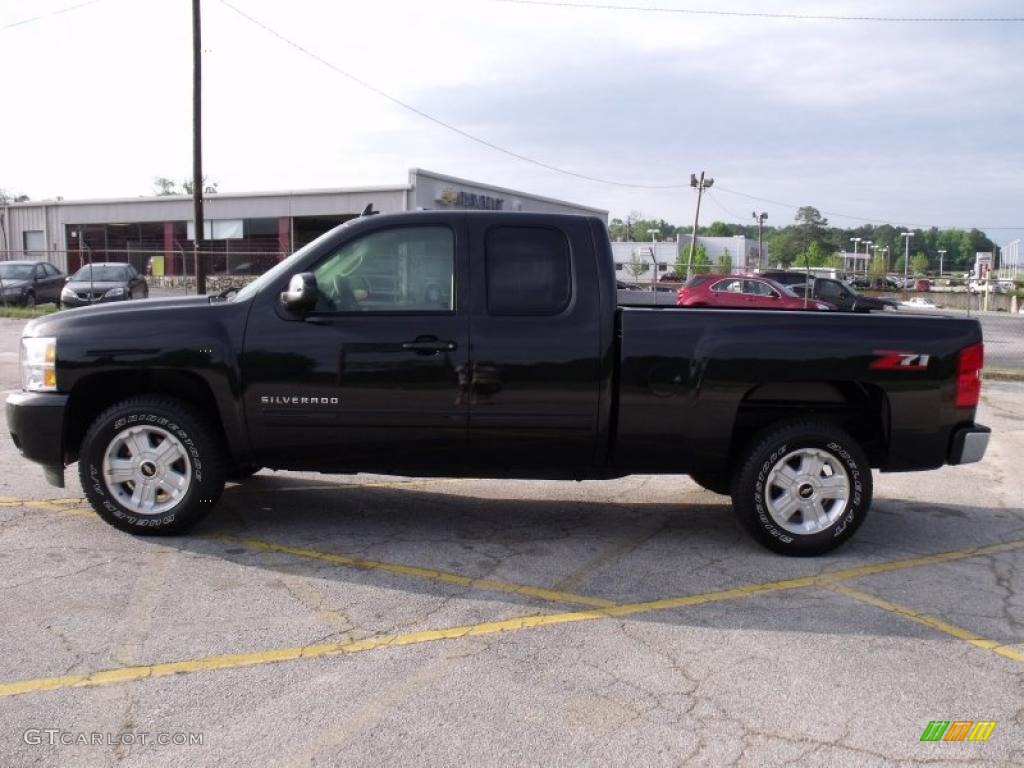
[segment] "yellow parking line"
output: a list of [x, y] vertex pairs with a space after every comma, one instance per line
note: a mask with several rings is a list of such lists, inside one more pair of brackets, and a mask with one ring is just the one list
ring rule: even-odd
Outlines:
[[383, 648], [410, 645], [568, 623], [625, 616], [637, 613], [710, 603], [814, 585], [819, 577], [805, 577], [696, 595], [581, 611], [519, 617], [506, 620], [390, 635], [383, 635], [356, 641], [301, 646], [112, 669], [89, 673], [16, 681], [0, 684], [0, 697], [36, 692], [76, 687], [91, 687], [183, 673], [217, 670], [368, 651]]
[[[506, 620], [374, 637], [351, 642], [291, 647], [110, 669], [90, 673], [13, 681], [0, 684], [0, 697], [65, 688], [98, 686], [177, 674], [217, 670], [352, 653], [560, 624], [626, 616], [707, 604], [814, 586], [835, 587], [838, 581], [882, 573], [949, 562], [967, 558], [1010, 552], [1024, 548], [1024, 539], [1005, 543], [977, 547], [825, 572], [815, 575], [747, 585], [725, 590], [568, 612], [520, 617]], [[986, 642], [983, 637], [889, 603], [899, 613], [976, 644]], [[441, 574], [469, 587], [485, 581], [417, 568], [380, 563], [391, 568]], [[980, 645], [1017, 661], [1018, 652], [989, 640], [995, 647]], [[304, 550], [248, 539], [248, 546], [255, 544], [279, 551]], [[243, 538], [215, 535], [214, 537], [246, 543]], [[506, 585], [520, 591], [521, 585]], [[348, 560], [360, 559], [327, 555]]]
[[865, 603], [924, 625], [968, 643], [976, 647], [993, 652], [1014, 661], [1024, 663], [1024, 653], [1008, 645], [981, 636], [969, 630], [943, 621], [933, 616], [919, 612], [877, 596], [851, 587], [844, 584], [837, 583], [824, 585], [830, 589], [860, 602]]
[[1009, 551], [1024, 547], [1024, 540], [968, 549], [866, 566], [844, 569], [823, 574], [748, 585], [720, 591], [577, 611], [515, 618], [506, 620], [376, 637], [344, 643], [303, 646], [185, 660], [56, 677], [21, 680], [0, 684], [0, 697], [75, 687], [90, 687], [182, 673], [209, 671], [358, 652], [561, 624], [627, 616], [707, 604], [814, 586], [832, 586], [837, 580], [854, 578], [879, 572], [917, 567], [963, 558]]
[[257, 551], [275, 552], [332, 563], [364, 570], [374, 570], [468, 587], [517, 594], [558, 603], [570, 603], [599, 607], [608, 607], [616, 605], [610, 600], [486, 578], [477, 578], [416, 566], [378, 561], [347, 555], [329, 553], [311, 549], [274, 543], [251, 538], [220, 534], [207, 534], [206, 538], [238, 544]]

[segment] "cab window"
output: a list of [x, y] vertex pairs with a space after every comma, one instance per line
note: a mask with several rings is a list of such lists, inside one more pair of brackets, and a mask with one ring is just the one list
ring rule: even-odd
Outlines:
[[454, 297], [454, 265], [455, 243], [453, 231], [443, 226], [403, 227], [371, 233], [344, 245], [313, 269], [320, 295], [316, 308], [319, 313], [357, 312], [453, 312], [455, 308]]
[[743, 292], [743, 281], [740, 279], [730, 279], [719, 281], [712, 286], [712, 290], [716, 292], [741, 293]]

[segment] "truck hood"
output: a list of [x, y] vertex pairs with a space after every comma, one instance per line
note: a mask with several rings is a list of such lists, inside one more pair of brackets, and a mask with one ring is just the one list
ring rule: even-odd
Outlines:
[[[77, 328], [85, 326], [117, 326], [123, 323], [133, 324], [151, 320], [155, 322], [180, 318], [182, 314], [208, 311], [214, 308], [226, 306], [227, 302], [211, 300], [211, 296], [194, 296], [151, 299], [144, 300], [95, 304], [85, 307], [64, 310], [38, 318], [26, 325], [23, 336], [55, 336], [72, 325]], [[144, 334], [145, 330], [140, 330], [140, 335]]]

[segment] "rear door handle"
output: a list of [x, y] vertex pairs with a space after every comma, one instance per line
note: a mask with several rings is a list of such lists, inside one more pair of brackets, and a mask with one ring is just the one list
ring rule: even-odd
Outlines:
[[438, 340], [436, 337], [420, 337], [415, 340], [402, 343], [402, 349], [416, 352], [420, 354], [435, 354], [442, 351], [451, 351], [456, 349], [457, 344], [453, 341]]

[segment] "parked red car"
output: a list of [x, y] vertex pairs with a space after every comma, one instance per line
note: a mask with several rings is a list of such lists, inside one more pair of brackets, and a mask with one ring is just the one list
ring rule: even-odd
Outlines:
[[804, 299], [795, 297], [786, 292], [783, 287], [770, 279], [739, 275], [703, 275], [692, 278], [677, 293], [677, 305], [681, 307], [703, 307], [801, 310], [806, 309], [826, 311], [833, 309], [829, 304], [812, 299], [805, 303]]

